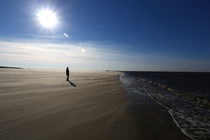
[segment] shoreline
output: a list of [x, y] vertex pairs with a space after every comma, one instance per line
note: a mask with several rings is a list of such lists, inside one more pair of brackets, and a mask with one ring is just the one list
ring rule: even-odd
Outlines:
[[193, 138], [188, 135], [182, 128], [180, 128], [178, 124], [174, 118], [169, 108], [159, 102], [152, 97], [148, 91], [144, 88], [145, 90], [152, 100], [158, 104], [166, 109], [167, 109], [167, 111], [170, 115], [174, 123], [176, 124], [177, 128], [179, 128], [182, 132], [182, 133], [188, 137], [193, 140]]
[[0, 90], [0, 139], [33, 140], [59, 140], [63, 140], [70, 139], [81, 140], [85, 139], [90, 140], [108, 140], [106, 139], [115, 140], [140, 140], [138, 139], [147, 140], [159, 139], [164, 140], [171, 138], [173, 140], [179, 138], [185, 140], [185, 135], [177, 128], [172, 120], [168, 118], [169, 114], [164, 112], [166, 111], [149, 98], [136, 98], [137, 100], [133, 101], [134, 98], [129, 98], [130, 95], [123, 89], [120, 79], [119, 81], [120, 72], [84, 71], [72, 71], [71, 74], [70, 80], [75, 86], [66, 81], [65, 71], [47, 70], [16, 70], [0, 69]]
[[[125, 87], [124, 87], [123, 83], [120, 78], [123, 87], [127, 93], [127, 98], [130, 104], [130, 109], [132, 113], [136, 118], [137, 122], [140, 121], [140, 125], [146, 129], [146, 134], [141, 134], [143, 135], [143, 139], [147, 140], [151, 140], [155, 139], [154, 135], [151, 138], [149, 131], [155, 132], [156, 138], [156, 139], [166, 140], [169, 139], [175, 140], [179, 139], [186, 140], [192, 140], [192, 138], [185, 134], [181, 128], [179, 128], [171, 115], [168, 109], [153, 99], [153, 97], [149, 95], [149, 94], [145, 89], [145, 94], [139, 94], [131, 91]], [[148, 125], [154, 125], [156, 126], [148, 126], [147, 123], [150, 122], [150, 124]], [[161, 130], [157, 132], [156, 132], [159, 128]]]

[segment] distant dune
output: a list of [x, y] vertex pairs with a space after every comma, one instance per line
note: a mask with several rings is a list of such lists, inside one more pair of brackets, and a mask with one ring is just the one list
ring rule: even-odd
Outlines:
[[24, 68], [16, 67], [12, 67], [4, 66], [0, 66], [0, 68], [4, 68], [17, 69], [22, 69]]

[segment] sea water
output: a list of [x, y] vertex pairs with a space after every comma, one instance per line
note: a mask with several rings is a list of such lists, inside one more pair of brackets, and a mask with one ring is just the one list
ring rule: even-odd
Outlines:
[[182, 72], [122, 72], [120, 79], [122, 83], [124, 88], [131, 94], [133, 93], [137, 93], [143, 96], [149, 96], [155, 101], [167, 109], [176, 124], [182, 131], [186, 135], [192, 139], [197, 140], [210, 140], [210, 73], [204, 73]]

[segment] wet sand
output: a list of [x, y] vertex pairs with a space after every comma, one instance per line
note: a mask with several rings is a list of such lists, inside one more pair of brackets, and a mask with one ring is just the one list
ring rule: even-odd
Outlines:
[[69, 139], [74, 140], [132, 140], [155, 140], [159, 139], [164, 140], [172, 139], [176, 140], [178, 139], [183, 140], [188, 139], [175, 125], [167, 112], [167, 111], [150, 99], [142, 99], [137, 95], [133, 98], [126, 98], [127, 94], [122, 87], [119, 78], [120, 72], [86, 71], [75, 71], [71, 72], [70, 82], [65, 81], [65, 71], [51, 70], [36, 70], [0, 69], [0, 139], [5, 140], [65, 140]]

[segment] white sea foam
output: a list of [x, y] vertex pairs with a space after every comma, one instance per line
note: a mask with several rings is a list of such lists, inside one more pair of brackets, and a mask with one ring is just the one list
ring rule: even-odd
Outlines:
[[128, 76], [124, 73], [123, 72], [120, 76], [120, 80], [122, 83], [126, 91], [128, 91], [130, 93], [137, 93], [141, 95], [145, 96], [146, 94], [142, 86], [140, 86], [144, 84], [140, 82], [139, 83], [135, 81], [137, 81], [137, 78], [132, 76]]
[[[122, 73], [120, 77], [121, 82], [123, 83], [123, 87], [129, 92], [138, 93], [142, 95], [146, 93], [154, 100], [158, 103], [166, 108], [170, 114], [177, 126], [181, 129], [184, 134], [191, 138], [195, 140], [210, 140], [210, 109], [204, 106], [188, 100], [171, 93], [173, 89], [168, 90], [164, 90], [158, 86], [152, 83], [154, 82], [147, 80], [124, 73]], [[144, 90], [144, 92], [141, 91]]]

